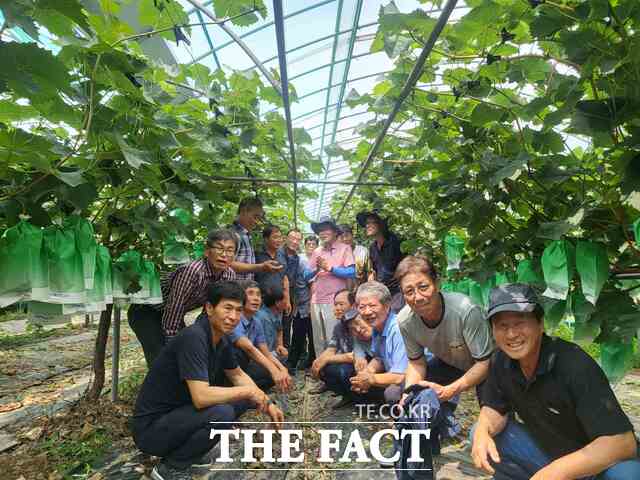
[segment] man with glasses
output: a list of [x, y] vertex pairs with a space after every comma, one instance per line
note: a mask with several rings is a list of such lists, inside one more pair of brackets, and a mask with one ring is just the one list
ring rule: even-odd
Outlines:
[[274, 272], [282, 270], [282, 265], [272, 259], [261, 263], [256, 263], [255, 253], [251, 241], [251, 233], [259, 223], [263, 223], [264, 213], [262, 201], [257, 197], [246, 197], [239, 202], [237, 219], [228, 227], [238, 235], [239, 239], [236, 257], [231, 266], [235, 272], [238, 280], [253, 280], [255, 272]]
[[207, 287], [210, 283], [236, 279], [236, 274], [231, 268], [237, 247], [237, 237], [231, 230], [212, 230], [206, 240], [204, 256], [180, 267], [164, 276], [161, 280], [163, 303], [159, 305], [131, 305], [128, 311], [128, 322], [143, 347], [146, 363], [149, 368], [166, 343], [185, 327], [184, 318], [185, 314], [192, 310], [203, 307], [205, 303]]
[[[462, 392], [477, 386], [487, 378], [489, 367], [489, 359], [494, 349], [494, 345], [490, 329], [479, 306], [475, 305], [468, 296], [453, 292], [443, 292], [439, 290], [437, 272], [428, 258], [419, 256], [407, 256], [399, 265], [395, 273], [407, 304], [398, 314], [398, 324], [404, 340], [408, 358], [405, 380], [405, 389], [415, 384], [425, 388], [418, 397], [418, 403], [426, 404], [430, 407], [420, 410], [431, 412], [431, 418], [422, 418], [432, 426], [432, 437], [438, 439], [437, 433], [450, 436], [459, 433], [459, 426], [452, 416], [457, 405], [456, 396]], [[433, 356], [426, 357], [425, 346]], [[406, 392], [401, 399], [402, 404], [407, 396]]]

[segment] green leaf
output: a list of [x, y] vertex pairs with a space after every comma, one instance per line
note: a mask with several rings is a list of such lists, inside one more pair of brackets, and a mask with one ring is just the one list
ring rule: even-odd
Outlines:
[[84, 183], [75, 187], [64, 189], [63, 197], [74, 206], [77, 210], [83, 210], [89, 206], [97, 197], [98, 194], [95, 185], [92, 183]]
[[561, 135], [553, 130], [548, 130], [550, 131], [534, 132], [533, 135], [532, 147], [539, 153], [545, 154], [550, 153], [559, 153], [565, 150], [563, 139]]
[[511, 178], [521, 169], [525, 166], [530, 159], [530, 156], [525, 152], [521, 152], [516, 159], [510, 162], [505, 166], [501, 168], [491, 177], [490, 181], [490, 185], [496, 186], [502, 181], [507, 178]]
[[149, 152], [137, 149], [130, 146], [126, 142], [118, 132], [116, 135], [116, 140], [128, 164], [135, 169], [139, 168], [143, 165], [151, 163], [151, 157]]
[[82, 170], [77, 170], [73, 171], [58, 171], [54, 172], [54, 175], [68, 185], [72, 187], [76, 187], [81, 184], [86, 182], [82, 174], [83, 174]]
[[504, 113], [504, 110], [485, 103], [479, 103], [473, 110], [471, 117], [471, 123], [476, 126], [483, 126], [491, 122], [498, 121], [501, 119]]
[[308, 144], [312, 144], [312, 138], [307, 131], [303, 128], [293, 128], [294, 139], [294, 143], [298, 145]]
[[[232, 20], [232, 24], [239, 26], [248, 26], [255, 23], [259, 20], [257, 13], [263, 18], [266, 18], [267, 12], [266, 8], [262, 0], [213, 0], [214, 10], [218, 18], [241, 16]], [[253, 12], [255, 6], [257, 14]]]
[[9, 100], [0, 100], [0, 122], [4, 122], [7, 123], [23, 121], [32, 118], [36, 117], [39, 115], [38, 111], [29, 105], [21, 105]]

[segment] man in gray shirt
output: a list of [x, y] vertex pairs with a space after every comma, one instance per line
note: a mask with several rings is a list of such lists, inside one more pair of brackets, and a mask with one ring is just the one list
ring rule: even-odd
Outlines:
[[[478, 385], [487, 377], [490, 357], [494, 348], [492, 334], [480, 307], [474, 304], [470, 298], [463, 294], [439, 291], [437, 272], [428, 258], [417, 256], [408, 256], [397, 266], [396, 275], [407, 305], [398, 313], [398, 322], [404, 341], [409, 361], [405, 381], [405, 388], [415, 384], [426, 388], [420, 394], [420, 402], [429, 404], [433, 413], [431, 421], [441, 409], [446, 411], [437, 418], [451, 418], [456, 405], [450, 401], [460, 393]], [[460, 427], [450, 422], [439, 430], [440, 434], [455, 435]], [[425, 346], [434, 355], [428, 361], [424, 353]], [[438, 426], [433, 424], [432, 428], [438, 433]], [[405, 393], [400, 403], [407, 397]]]

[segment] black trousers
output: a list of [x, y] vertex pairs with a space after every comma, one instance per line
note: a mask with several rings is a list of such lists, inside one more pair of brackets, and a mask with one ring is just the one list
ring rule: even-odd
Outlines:
[[129, 325], [134, 332], [143, 349], [146, 362], [149, 369], [161, 351], [165, 344], [165, 338], [161, 328], [162, 318], [162, 312], [148, 305], [133, 304], [129, 308], [127, 314]]
[[[243, 401], [239, 403], [215, 405], [198, 411], [193, 405], [186, 405], [171, 411], [161, 417], [150, 420], [143, 418], [134, 418], [132, 422], [133, 436], [136, 444], [141, 451], [147, 454], [162, 457], [164, 462], [173, 467], [182, 469], [187, 468], [195, 463], [217, 443], [220, 437], [210, 438], [212, 429], [232, 429], [231, 423], [252, 406], [249, 402]], [[214, 424], [209, 422], [224, 422]]]
[[234, 354], [240, 367], [256, 384], [261, 390], [266, 391], [275, 385], [272, 376], [265, 368], [249, 358], [245, 352], [234, 346]]
[[308, 350], [309, 353], [308, 360], [311, 363], [316, 357], [313, 339], [313, 334], [310, 315], [304, 316], [304, 317], [297, 314], [292, 318], [293, 330], [288, 360], [289, 366], [295, 368], [298, 362]]
[[285, 348], [289, 349], [291, 341], [291, 329], [294, 316], [283, 314], [282, 320], [283, 328], [283, 341]]

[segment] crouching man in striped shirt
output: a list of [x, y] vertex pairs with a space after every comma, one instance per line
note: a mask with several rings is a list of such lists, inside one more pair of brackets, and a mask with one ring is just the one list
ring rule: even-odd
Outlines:
[[161, 285], [163, 300], [162, 305], [131, 305], [128, 312], [128, 322], [142, 345], [147, 365], [149, 369], [166, 343], [185, 327], [184, 317], [189, 311], [203, 307], [206, 300], [206, 289], [209, 284], [225, 280], [236, 280], [236, 274], [231, 268], [237, 248], [237, 236], [230, 229], [211, 230], [206, 240], [204, 256], [180, 267], [162, 278]]

